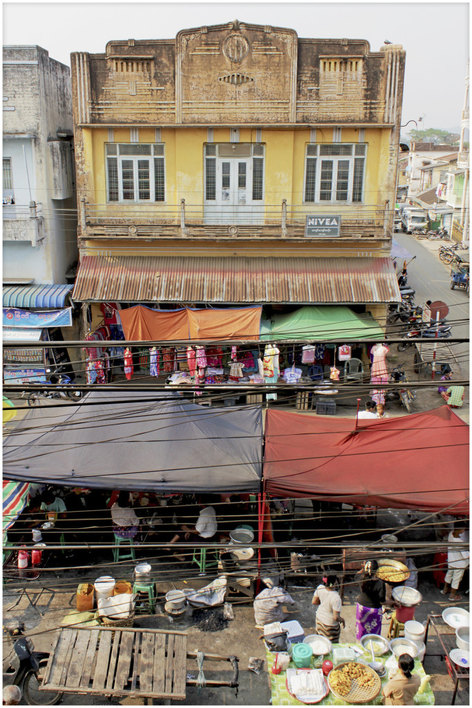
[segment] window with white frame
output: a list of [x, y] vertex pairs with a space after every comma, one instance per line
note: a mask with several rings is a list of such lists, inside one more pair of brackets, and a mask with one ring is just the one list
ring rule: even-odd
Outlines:
[[123, 144], [113, 143], [107, 143], [106, 148], [107, 195], [108, 202], [139, 202], [144, 201], [161, 202], [165, 201], [165, 160], [163, 144], [128, 143]]
[[10, 157], [6, 157], [8, 158], [3, 158], [3, 204], [6, 205], [10, 204], [14, 204], [13, 178], [12, 171], [12, 162]]
[[366, 149], [366, 144], [349, 144], [338, 143], [334, 144], [308, 144], [306, 150], [304, 197], [304, 202], [363, 202], [363, 197]]

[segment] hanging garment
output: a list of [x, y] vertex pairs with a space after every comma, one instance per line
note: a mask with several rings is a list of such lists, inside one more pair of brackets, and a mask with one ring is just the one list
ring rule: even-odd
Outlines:
[[340, 373], [340, 371], [335, 367], [337, 366], [333, 366], [331, 367], [330, 368], [330, 379], [334, 381], [339, 381]]
[[160, 359], [159, 350], [155, 347], [151, 347], [149, 351], [150, 361], [150, 376], [158, 377], [160, 372]]
[[302, 364], [310, 364], [314, 363], [315, 359], [315, 355], [316, 347], [312, 345], [306, 345], [302, 347]]
[[280, 352], [278, 348], [277, 348], [272, 345], [266, 345], [264, 353], [263, 368], [264, 378], [269, 377], [273, 377], [276, 372], [278, 377], [279, 369], [279, 356]]
[[205, 348], [202, 346], [197, 346], [196, 349], [196, 362], [198, 367], [201, 368], [206, 368], [207, 364], [207, 359], [205, 351]]
[[315, 346], [315, 358], [317, 361], [322, 360], [324, 359], [325, 355], [326, 348], [324, 344], [318, 344], [316, 345]]
[[230, 365], [229, 378], [235, 380], [233, 379], [238, 379], [243, 377], [243, 367], [242, 363], [238, 362], [234, 362]]
[[126, 378], [130, 380], [134, 371], [132, 354], [129, 348], [127, 347], [124, 352], [124, 370]]
[[94, 361], [89, 361], [87, 362], [86, 369], [86, 380], [87, 384], [95, 384], [96, 382], [97, 375], [96, 374], [96, 370], [94, 365]]
[[196, 355], [195, 351], [192, 346], [188, 346], [186, 351], [187, 359], [189, 370], [189, 372], [191, 376], [195, 376], [196, 368]]
[[221, 367], [223, 362], [223, 350], [221, 346], [215, 347], [214, 346], [208, 348], [206, 352], [207, 366]]
[[263, 378], [264, 374], [263, 360], [259, 357], [257, 361], [257, 369], [260, 377]]
[[341, 361], [347, 361], [351, 359], [351, 346], [347, 345], [341, 345], [338, 350], [338, 360]]
[[249, 370], [256, 370], [254, 354], [250, 351], [248, 351], [239, 356], [239, 360], [242, 362], [244, 369]]
[[381, 383], [388, 383], [388, 377], [389, 377], [387, 368], [386, 357], [389, 351], [389, 347], [383, 344], [379, 344], [371, 349], [371, 354], [373, 354], [373, 361], [371, 371], [371, 375], [377, 377], [386, 377], [386, 380]]
[[97, 384], [105, 384], [106, 382], [106, 377], [105, 370], [103, 364], [101, 360], [98, 360], [94, 362], [94, 364], [96, 372], [96, 380]]
[[231, 360], [233, 360], [233, 361], [237, 359], [237, 346], [234, 346], [234, 344], [231, 348]]
[[286, 383], [297, 383], [300, 379], [302, 375], [302, 370], [292, 365], [291, 367], [285, 368], [283, 374], [283, 378]]
[[173, 372], [175, 368], [174, 361], [174, 348], [170, 347], [166, 347], [168, 348], [163, 348], [162, 352], [163, 356], [163, 364], [164, 372], [169, 373]]

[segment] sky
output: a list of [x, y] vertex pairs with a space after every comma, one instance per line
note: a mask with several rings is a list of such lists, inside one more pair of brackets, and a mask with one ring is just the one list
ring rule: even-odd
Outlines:
[[[171, 3], [149, 2], [122, 3], [118, 2], [25, 2], [16, 0], [3, 3], [3, 44], [38, 45], [48, 50], [51, 57], [70, 66], [70, 53], [76, 51], [103, 53], [107, 42], [113, 39], [173, 39], [181, 29], [224, 23], [237, 19], [242, 22], [291, 28], [301, 37], [320, 38], [352, 38], [369, 40], [371, 51], [378, 51], [385, 40], [402, 45], [406, 52], [406, 66], [402, 123], [416, 119], [419, 128], [439, 128], [459, 133], [461, 111], [463, 107], [469, 48], [469, 3], [439, 2], [330, 2], [226, 2], [181, 2], [177, 0]], [[410, 123], [401, 133], [406, 135], [416, 124]]]

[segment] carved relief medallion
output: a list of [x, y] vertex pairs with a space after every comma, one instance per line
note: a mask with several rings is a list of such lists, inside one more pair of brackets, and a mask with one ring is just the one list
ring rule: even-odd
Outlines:
[[249, 50], [249, 43], [246, 38], [239, 34], [230, 34], [225, 40], [223, 46], [223, 54], [229, 59], [234, 62], [240, 62], [247, 54]]

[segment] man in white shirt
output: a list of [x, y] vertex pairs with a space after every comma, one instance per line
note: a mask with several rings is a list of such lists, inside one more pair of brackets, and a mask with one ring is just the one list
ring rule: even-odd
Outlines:
[[192, 529], [187, 526], [183, 526], [182, 528], [185, 532], [185, 539], [187, 540], [194, 534], [201, 538], [206, 539], [212, 538], [216, 534], [217, 528], [217, 522], [215, 509], [211, 506], [208, 506], [201, 509], [196, 523], [194, 529]]
[[358, 419], [377, 419], [376, 409], [376, 405], [374, 401], [367, 401], [365, 405], [365, 411], [360, 411], [358, 415]]

